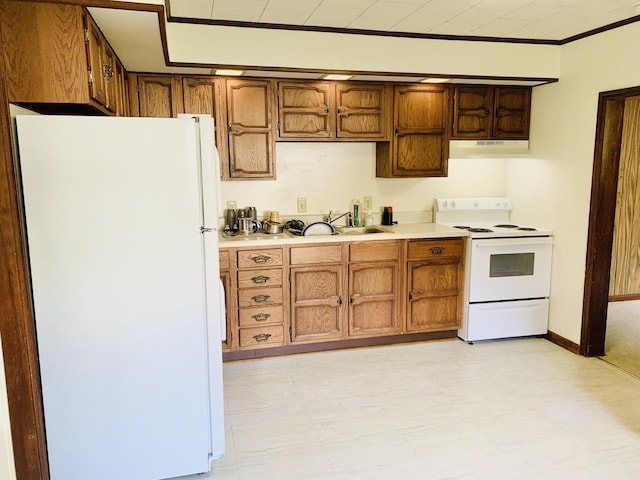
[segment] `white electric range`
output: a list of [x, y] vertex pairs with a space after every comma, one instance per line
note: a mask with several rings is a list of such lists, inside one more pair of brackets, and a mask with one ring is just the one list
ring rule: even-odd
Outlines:
[[465, 315], [463, 327], [458, 331], [458, 336], [468, 342], [483, 340], [547, 334], [549, 297], [553, 241], [550, 229], [515, 224], [510, 221], [512, 203], [508, 198], [500, 197], [483, 198], [439, 198], [434, 201], [434, 222], [467, 230], [470, 236], [467, 251], [467, 263], [465, 283]]

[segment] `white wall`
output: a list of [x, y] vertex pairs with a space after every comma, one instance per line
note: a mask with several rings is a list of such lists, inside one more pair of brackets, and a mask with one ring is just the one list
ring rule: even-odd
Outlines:
[[213, 65], [236, 65], [383, 72], [425, 73], [449, 75], [455, 74], [526, 77], [559, 77], [559, 46], [486, 42], [455, 41], [298, 31], [261, 29], [170, 23], [166, 26], [170, 59], [175, 62], [190, 62]]
[[349, 210], [352, 199], [373, 196], [373, 212], [378, 212], [382, 206], [390, 205], [394, 207], [395, 219], [402, 221], [403, 212], [421, 212], [420, 216], [412, 218], [430, 221], [433, 199], [440, 196], [503, 196], [506, 192], [506, 159], [453, 159], [449, 161], [449, 176], [441, 178], [387, 179], [375, 177], [375, 143], [301, 143], [278, 142], [276, 148], [277, 181], [234, 181], [222, 182], [222, 208], [226, 208], [226, 200], [236, 200], [238, 207], [255, 206], [262, 216], [271, 210], [277, 210], [285, 217], [298, 217], [295, 200], [300, 197], [307, 198], [307, 210], [309, 214], [323, 214], [329, 211], [342, 212]]
[[576, 343], [580, 341], [587, 236], [598, 96], [600, 92], [640, 85], [640, 64], [636, 47], [640, 41], [640, 24], [636, 23], [562, 46], [560, 83], [534, 88], [532, 106], [531, 145], [535, 154], [533, 158], [510, 162], [508, 168], [508, 195], [514, 200], [514, 214], [533, 223], [545, 224], [553, 229], [556, 240], [551, 291], [550, 330]]

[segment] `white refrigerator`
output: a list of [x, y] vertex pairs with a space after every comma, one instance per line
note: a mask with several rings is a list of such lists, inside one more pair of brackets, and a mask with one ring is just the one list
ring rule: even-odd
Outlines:
[[225, 312], [219, 277], [215, 167], [211, 164], [214, 151], [211, 117], [170, 119], [52, 116], [17, 116], [19, 171], [22, 188], [49, 465], [52, 480], [155, 480], [208, 472], [212, 461], [224, 454], [221, 328]]

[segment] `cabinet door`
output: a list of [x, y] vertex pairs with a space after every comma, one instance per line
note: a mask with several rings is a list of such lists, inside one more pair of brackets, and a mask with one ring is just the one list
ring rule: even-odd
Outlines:
[[126, 71], [121, 63], [117, 60], [116, 65], [116, 115], [121, 116], [130, 116], [129, 97], [127, 75]]
[[343, 311], [342, 286], [342, 265], [327, 265], [325, 266], [299, 267], [290, 268], [291, 282], [291, 342], [318, 341], [342, 338]]
[[494, 90], [493, 87], [477, 86], [455, 86], [454, 101], [453, 138], [486, 138], [490, 137], [492, 130]]
[[169, 75], [139, 75], [137, 84], [139, 101], [139, 113], [141, 117], [152, 117], [169, 118], [176, 117], [178, 113], [183, 113], [182, 94], [180, 82], [177, 78]]
[[274, 152], [275, 148], [275, 126], [272, 116], [274, 105], [273, 81], [267, 80], [253, 80], [227, 79], [226, 83], [227, 91], [227, 115], [229, 142], [229, 177], [239, 179], [275, 179], [275, 172]]
[[231, 275], [229, 271], [220, 271], [220, 277], [224, 289], [225, 299], [226, 313], [224, 321], [225, 321], [225, 337], [222, 342], [222, 347], [224, 351], [228, 351], [232, 349], [233, 341], [232, 337], [233, 337], [235, 330], [232, 325], [231, 316], [233, 296], [231, 279]]
[[323, 140], [335, 139], [335, 91], [334, 84], [327, 82], [278, 82], [278, 140], [308, 139]]
[[337, 138], [375, 140], [380, 141], [388, 139], [391, 116], [389, 86], [382, 84], [361, 84], [357, 82], [336, 84], [336, 113], [337, 117], [336, 126], [337, 130], [336, 134]]
[[398, 262], [382, 262], [380, 263], [354, 264], [349, 265], [349, 336], [364, 336], [385, 335], [400, 332], [398, 313], [397, 291], [398, 277]]
[[229, 178], [228, 132], [226, 126], [226, 107], [222, 93], [221, 84], [225, 81], [210, 77], [183, 77], [182, 81], [182, 85], [184, 108], [184, 113], [197, 114], [207, 114], [212, 116], [215, 120], [214, 130], [214, 138], [220, 159], [221, 165], [221, 174], [222, 178]]
[[[395, 130], [391, 145], [391, 171], [387, 171], [380, 163], [380, 158], [377, 159], [377, 176], [404, 177], [417, 177], [446, 176], [449, 147], [447, 129], [449, 90], [447, 86], [397, 86], [394, 90], [394, 122]], [[381, 153], [380, 148], [377, 153]]]
[[419, 332], [453, 330], [461, 327], [462, 321], [463, 300], [461, 290], [464, 275], [461, 259], [452, 258], [439, 261], [423, 262], [408, 262], [408, 291], [407, 332]]
[[112, 48], [105, 42], [104, 47], [104, 58], [103, 56], [104, 63], [102, 72], [104, 77], [106, 96], [106, 100], [105, 107], [112, 112], [116, 112], [117, 108], [117, 93], [118, 81], [116, 73], [117, 67], [117, 58]]
[[526, 139], [529, 135], [530, 106], [531, 92], [531, 88], [503, 87], [495, 87], [495, 94], [493, 128], [493, 136], [496, 138], [509, 138]]
[[105, 40], [96, 24], [87, 13], [84, 17], [86, 23], [85, 27], [87, 56], [89, 65], [90, 91], [90, 97], [102, 105], [107, 105], [107, 96], [105, 70], [106, 66], [105, 59]]

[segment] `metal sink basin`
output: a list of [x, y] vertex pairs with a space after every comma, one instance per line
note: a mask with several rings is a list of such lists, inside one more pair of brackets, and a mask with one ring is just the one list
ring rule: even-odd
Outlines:
[[389, 230], [382, 227], [376, 226], [364, 226], [362, 227], [336, 227], [336, 231], [340, 234], [364, 234], [387, 233], [394, 233]]

